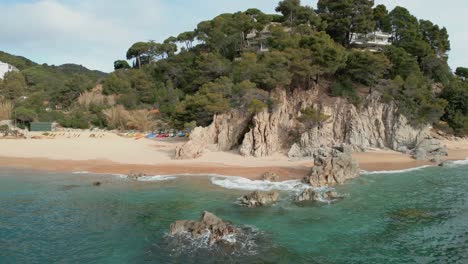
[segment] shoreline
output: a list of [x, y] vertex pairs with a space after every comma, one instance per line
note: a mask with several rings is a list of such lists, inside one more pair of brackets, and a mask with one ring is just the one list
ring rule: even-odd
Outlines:
[[[158, 140], [126, 138], [113, 133], [102, 133], [99, 138], [91, 137], [92, 133], [86, 132], [77, 133], [63, 133], [52, 139], [0, 139], [0, 167], [18, 168], [69, 173], [84, 171], [100, 174], [118, 174], [127, 175], [131, 172], [142, 173], [149, 175], [214, 174], [222, 176], [235, 176], [247, 178], [253, 180], [259, 180], [265, 172], [273, 172], [279, 175], [281, 181], [301, 179], [309, 174], [314, 164], [313, 160], [290, 160], [286, 155], [278, 153], [268, 157], [257, 158], [241, 156], [237, 151], [224, 152], [208, 151], [202, 157], [192, 160], [173, 160], [174, 151], [176, 147], [181, 145], [185, 141]], [[370, 172], [383, 171], [394, 171], [405, 170], [430, 165], [439, 165], [431, 162], [413, 160], [409, 155], [387, 150], [373, 149], [366, 152], [353, 153], [353, 157], [358, 161], [361, 170]], [[468, 158], [468, 138], [459, 140], [448, 140], [442, 141], [449, 151], [449, 155], [443, 160], [464, 160]]]

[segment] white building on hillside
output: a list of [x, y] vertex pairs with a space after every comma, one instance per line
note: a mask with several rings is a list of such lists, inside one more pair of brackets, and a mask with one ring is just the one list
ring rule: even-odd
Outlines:
[[377, 32], [373, 32], [366, 34], [359, 34], [353, 33], [352, 39], [351, 40], [351, 44], [358, 47], [365, 48], [369, 50], [374, 52], [381, 51], [383, 47], [387, 46], [392, 44], [391, 39], [392, 35], [388, 33], [386, 33], [379, 31], [375, 31]]
[[15, 67], [11, 65], [0, 61], [0, 79], [3, 79], [4, 75], [9, 72], [12, 71], [17, 71], [19, 70]]

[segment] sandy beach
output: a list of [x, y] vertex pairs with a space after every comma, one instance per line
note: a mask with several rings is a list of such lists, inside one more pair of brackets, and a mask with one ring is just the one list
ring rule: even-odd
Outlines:
[[[184, 144], [183, 140], [164, 139], [160, 140], [126, 138], [113, 133], [100, 133], [92, 137], [90, 132], [63, 132], [50, 139], [0, 139], [0, 167], [10, 167], [69, 172], [85, 171], [97, 173], [111, 173], [128, 174], [131, 170], [151, 175], [190, 174], [217, 174], [229, 176], [241, 176], [258, 180], [265, 171], [273, 171], [280, 175], [282, 180], [301, 178], [308, 174], [313, 164], [312, 160], [290, 161], [285, 155], [279, 154], [264, 158], [243, 157], [235, 152], [209, 152], [197, 160], [173, 160], [173, 153], [177, 145]], [[361, 169], [368, 171], [399, 170], [432, 164], [424, 161], [416, 161], [407, 155], [388, 150], [373, 150], [367, 152], [354, 154], [360, 165]], [[468, 158], [468, 140], [446, 140], [442, 142], [449, 150], [448, 160], [459, 160]]]

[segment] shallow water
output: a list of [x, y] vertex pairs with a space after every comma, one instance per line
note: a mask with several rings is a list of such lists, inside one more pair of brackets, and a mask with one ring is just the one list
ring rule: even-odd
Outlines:
[[[344, 200], [331, 204], [320, 203], [305, 205], [297, 205], [292, 202], [293, 193], [289, 191], [282, 192], [282, 201], [270, 208], [251, 209], [238, 207], [233, 201], [247, 191], [223, 188], [212, 184], [210, 177], [179, 178], [153, 182], [133, 182], [114, 176], [61, 174], [5, 169], [0, 169], [0, 263], [365, 263], [468, 263], [468, 166], [453, 166], [444, 168], [434, 167], [394, 174], [375, 174], [365, 175], [337, 188], [338, 192], [347, 196]], [[198, 219], [204, 209], [253, 232], [245, 241], [244, 247], [233, 249], [184, 247], [166, 236], [170, 223], [180, 219]], [[97, 179], [104, 183], [99, 187], [92, 187], [91, 183]]]

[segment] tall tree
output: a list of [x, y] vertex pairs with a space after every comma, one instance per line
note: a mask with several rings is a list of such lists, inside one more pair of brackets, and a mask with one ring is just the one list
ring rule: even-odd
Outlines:
[[384, 32], [390, 33], [391, 31], [391, 26], [390, 21], [388, 15], [389, 13], [386, 7], [386, 6], [381, 4], [376, 6], [373, 11], [373, 15], [375, 23], [375, 29]]
[[134, 44], [129, 48], [129, 49], [126, 56], [128, 60], [135, 59], [136, 59], [136, 65], [139, 69], [143, 65], [144, 57], [148, 57], [148, 55], [153, 47], [154, 47], [153, 43], [149, 42], [138, 42]]
[[114, 62], [114, 70], [123, 69], [129, 69], [130, 67], [130, 66], [126, 60], [118, 60]]
[[0, 97], [2, 96], [9, 100], [14, 100], [21, 96], [26, 92], [27, 86], [26, 81], [22, 73], [13, 71], [5, 74], [3, 81], [0, 78]]
[[308, 24], [312, 26], [318, 26], [320, 23], [320, 19], [315, 12], [314, 9], [309, 6], [302, 6], [300, 0], [284, 0], [279, 2], [278, 6], [276, 7], [276, 11], [282, 13], [283, 17], [286, 24], [291, 26], [303, 24]]
[[327, 33], [336, 41], [345, 46], [349, 46], [354, 33], [367, 33], [373, 31], [375, 27], [375, 23], [373, 17], [373, 10], [374, 0], [318, 0], [318, 10], [319, 14], [327, 23]]

